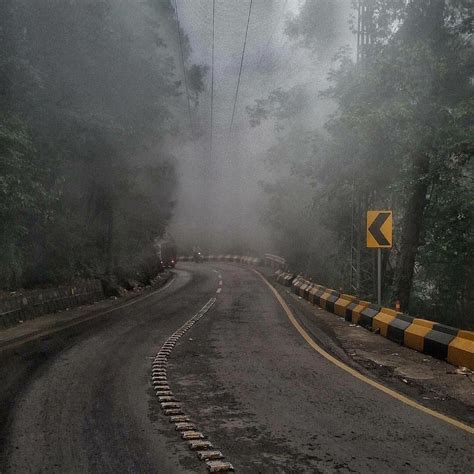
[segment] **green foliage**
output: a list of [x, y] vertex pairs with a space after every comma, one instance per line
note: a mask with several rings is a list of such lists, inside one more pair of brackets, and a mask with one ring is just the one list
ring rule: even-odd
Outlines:
[[[6, 1], [0, 20], [0, 37], [10, 48], [0, 50], [1, 106], [5, 113], [0, 116], [0, 286], [11, 288], [61, 282], [80, 276], [100, 276], [149, 254], [154, 238], [163, 234], [172, 215], [177, 178], [175, 174], [173, 157], [162, 151], [165, 137], [177, 131], [180, 122], [175, 100], [183, 93], [180, 68], [176, 73], [177, 44], [163, 42], [162, 33], [177, 32], [174, 11], [169, 1], [145, 2], [139, 8], [107, 0], [18, 2]], [[196, 102], [202, 90], [205, 67], [189, 65], [192, 80], [191, 91]], [[187, 58], [191, 50], [186, 37], [185, 44]]]
[[[279, 185], [263, 187], [270, 197], [266, 214], [272, 215], [271, 226], [280, 230], [279, 246], [292, 261], [318, 261], [307, 270], [318, 277], [322, 283], [336, 285], [344, 278], [343, 286], [349, 291], [348, 268], [353, 198], [360, 203], [360, 216], [368, 209], [393, 208], [395, 217], [395, 246], [384, 260], [384, 286], [385, 302], [391, 305], [398, 295], [397, 277], [401, 272], [411, 287], [410, 311], [439, 321], [464, 327], [474, 327], [473, 303], [473, 243], [474, 201], [472, 157], [472, 111], [473, 103], [471, 22], [472, 16], [464, 1], [395, 2], [375, 0], [368, 2], [372, 43], [364, 49], [363, 60], [356, 64], [344, 53], [338, 56], [338, 65], [330, 74], [331, 87], [322, 94], [337, 103], [337, 109], [326, 123], [325, 131], [314, 131], [310, 156], [297, 144], [306, 140], [307, 132], [296, 137], [292, 128], [278, 138], [292, 153], [291, 179], [280, 179]], [[247, 108], [252, 125], [259, 125], [262, 120], [273, 119], [277, 126], [286, 113], [299, 117], [283, 98], [291, 92], [281, 90]], [[315, 219], [321, 227], [294, 223], [291, 214], [303, 220], [299, 209], [302, 193], [312, 193], [314, 203], [305, 219]], [[313, 31], [299, 31], [308, 43], [314, 41]], [[323, 245], [329, 237], [334, 251]], [[297, 187], [303, 180], [312, 190]], [[407, 265], [411, 256], [415, 260], [410, 269]], [[283, 176], [288, 170], [273, 169]], [[372, 290], [369, 286], [363, 290], [369, 295]], [[413, 209], [422, 210], [413, 217]], [[298, 243], [291, 247], [296, 235]], [[300, 22], [315, 21], [301, 18]]]
[[336, 39], [340, 33], [342, 15], [341, 14], [344, 4], [341, 0], [312, 0], [304, 3], [300, 13], [296, 18], [290, 18], [287, 22], [285, 31], [289, 38], [296, 40], [303, 46], [313, 50], [321, 56], [327, 54]]
[[0, 264], [4, 270], [0, 275], [0, 285], [5, 286], [10, 284], [15, 285], [25, 262], [28, 245], [30, 226], [49, 219], [47, 209], [54, 199], [53, 195], [48, 192], [48, 163], [40, 162], [33, 146], [31, 137], [24, 123], [17, 118], [3, 114], [0, 118], [0, 221], [2, 225], [0, 236], [1, 253]]
[[257, 99], [254, 106], [247, 106], [246, 110], [250, 118], [250, 123], [252, 127], [260, 125], [262, 121], [267, 119], [272, 116], [275, 118], [275, 127], [277, 131], [282, 131], [285, 126], [293, 118], [305, 110], [308, 103], [308, 99], [307, 94], [304, 88], [300, 86], [295, 86], [286, 91], [281, 88], [276, 89], [271, 92], [267, 98], [263, 99]]

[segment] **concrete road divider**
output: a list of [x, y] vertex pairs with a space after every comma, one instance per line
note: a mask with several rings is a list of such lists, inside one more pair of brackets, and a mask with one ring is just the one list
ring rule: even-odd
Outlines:
[[452, 364], [465, 367], [474, 371], [474, 332], [462, 330], [420, 318], [415, 318], [409, 315], [398, 312], [390, 308], [381, 307], [364, 300], [359, 300], [354, 296], [340, 293], [336, 291], [311, 282], [300, 276], [296, 277], [292, 274], [278, 269], [275, 273], [275, 280], [285, 286], [291, 286], [293, 293], [308, 300], [309, 302], [346, 319], [346, 321], [356, 324], [375, 332], [395, 342], [440, 359], [446, 360]]

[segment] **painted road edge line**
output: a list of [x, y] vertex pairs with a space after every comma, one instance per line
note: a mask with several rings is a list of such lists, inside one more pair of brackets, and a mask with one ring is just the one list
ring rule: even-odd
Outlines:
[[[180, 435], [182, 440], [187, 441], [191, 450], [197, 450], [198, 459], [206, 463], [207, 468], [211, 472], [233, 472], [234, 469], [231, 463], [226, 461], [224, 456], [221, 451], [215, 449], [211, 443], [205, 440], [206, 436], [198, 430], [196, 424], [192, 423], [190, 417], [185, 414], [181, 404], [174, 396], [169, 386], [167, 371], [168, 358], [180, 338], [197, 322], [207, 313], [217, 300], [214, 296], [208, 300], [208, 301], [193, 317], [188, 320], [169, 337], [168, 337], [154, 357], [152, 365], [152, 374], [151, 381], [162, 410], [165, 416], [168, 416], [170, 423], [174, 423], [175, 429]], [[220, 286], [217, 293], [221, 292]], [[198, 440], [201, 444], [196, 443]]]
[[284, 310], [289, 320], [304, 339], [312, 348], [327, 360], [361, 381], [379, 390], [403, 403], [424, 413], [434, 417], [471, 434], [474, 434], [474, 428], [455, 419], [424, 406], [413, 400], [365, 376], [333, 356], [316, 343], [307, 332], [299, 323], [296, 319], [288, 305], [279, 293], [259, 271], [252, 269], [264, 282], [272, 292]]

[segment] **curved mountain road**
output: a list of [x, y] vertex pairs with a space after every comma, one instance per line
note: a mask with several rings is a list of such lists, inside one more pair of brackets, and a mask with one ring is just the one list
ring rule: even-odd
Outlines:
[[179, 264], [171, 284], [125, 308], [118, 308], [96, 323], [70, 333], [64, 331], [12, 352], [0, 353], [1, 369], [12, 376], [0, 387], [2, 418], [0, 460], [0, 473], [164, 472], [205, 472], [205, 466], [187, 446], [163, 414], [151, 384], [151, 366], [153, 358], [166, 340], [214, 296], [218, 301], [176, 344], [169, 357], [168, 378], [171, 389], [198, 427], [234, 466], [237, 472], [469, 472], [473, 465], [473, 435], [404, 404], [345, 372], [315, 352], [295, 329], [275, 297], [259, 276], [249, 268], [227, 264], [191, 264]]

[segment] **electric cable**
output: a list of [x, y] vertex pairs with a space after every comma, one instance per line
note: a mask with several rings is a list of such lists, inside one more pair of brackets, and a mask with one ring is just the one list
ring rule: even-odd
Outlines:
[[236, 106], [237, 103], [240, 84], [242, 72], [246, 46], [248, 33], [249, 25], [251, 14], [253, 0], [250, 0], [247, 22], [244, 41], [241, 58], [238, 79], [234, 102], [232, 114], [229, 130], [229, 136], [231, 133], [234, 121]]
[[211, 68], [211, 99], [210, 122], [210, 160], [212, 163], [213, 145], [213, 120], [214, 98], [214, 62], [215, 40], [215, 0], [213, 0], [212, 11], [212, 45]]

